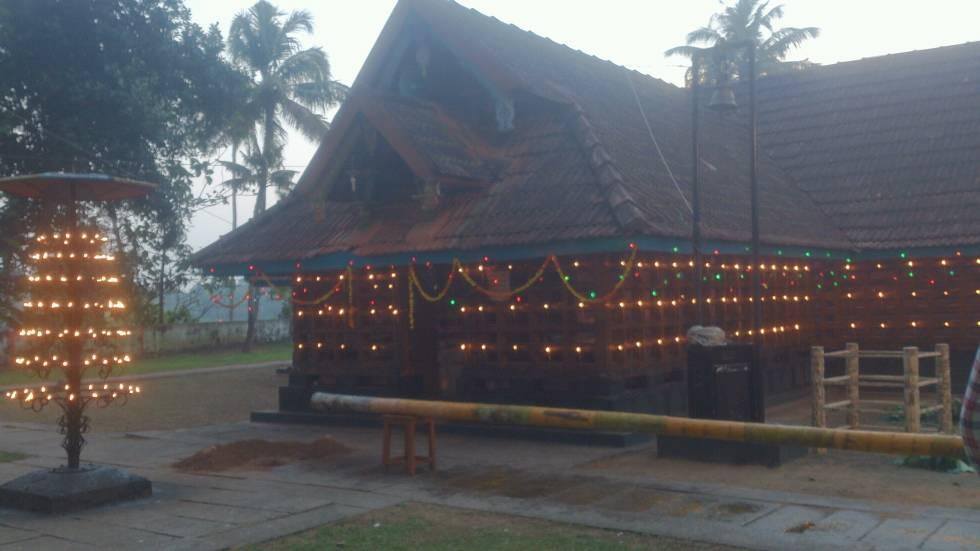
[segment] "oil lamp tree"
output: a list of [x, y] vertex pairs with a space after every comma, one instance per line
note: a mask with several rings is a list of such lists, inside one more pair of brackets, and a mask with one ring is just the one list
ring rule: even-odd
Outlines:
[[99, 175], [45, 174], [0, 180], [0, 191], [42, 200], [51, 212], [52, 228], [36, 232], [28, 255], [27, 286], [29, 298], [24, 299], [14, 362], [17, 367], [28, 370], [46, 383], [7, 392], [6, 397], [19, 402], [23, 407], [39, 411], [53, 404], [63, 411], [59, 423], [68, 463], [60, 469], [31, 473], [0, 487], [0, 503], [26, 508], [54, 511], [150, 493], [149, 481], [117, 470], [80, 464], [80, 457], [89, 423], [86, 408], [124, 403], [141, 389], [137, 386], [108, 380], [132, 360], [124, 347], [131, 333], [124, 325], [124, 314], [128, 304], [114, 254], [106, 251], [108, 240], [81, 211], [80, 202], [121, 200], [141, 197], [154, 190], [151, 184]]

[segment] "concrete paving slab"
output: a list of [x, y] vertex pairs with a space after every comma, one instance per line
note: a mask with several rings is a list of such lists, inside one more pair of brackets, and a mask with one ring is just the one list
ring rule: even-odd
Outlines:
[[945, 521], [941, 519], [919, 518], [890, 518], [885, 520], [861, 540], [884, 549], [915, 549], [936, 531]]
[[229, 522], [219, 522], [165, 513], [152, 506], [121, 510], [115, 510], [102, 514], [87, 516], [88, 519], [111, 525], [146, 530], [154, 533], [181, 538], [193, 538], [233, 528], [236, 524]]
[[139, 529], [108, 525], [104, 522], [97, 520], [85, 520], [69, 516], [45, 516], [40, 515], [7, 521], [17, 528], [35, 531], [66, 540], [100, 546], [150, 548], [162, 548], [174, 543], [175, 538]]
[[929, 551], [975, 551], [980, 550], [980, 523], [976, 523], [960, 521], [949, 521], [926, 540], [922, 548]]
[[771, 513], [761, 517], [745, 526], [758, 534], [768, 533], [791, 534], [801, 534], [808, 530], [810, 525], [814, 525], [830, 515], [831, 511], [809, 507], [803, 507], [791, 505], [777, 508]]
[[237, 492], [221, 490], [213, 490], [187, 501], [267, 510], [282, 513], [296, 513], [331, 504], [331, 500], [327, 498], [300, 496], [292, 496], [285, 494], [272, 495], [252, 492]]
[[[594, 508], [611, 511], [633, 513], [641, 513], [647, 511], [656, 506], [658, 511], [663, 512], [665, 507], [677, 499], [676, 494], [652, 489], [638, 487], [625, 489], [591, 504]], [[607, 488], [606, 495], [610, 493]]]
[[0, 525], [0, 544], [5, 544], [24, 540], [37, 537], [39, 534], [36, 532], [10, 527]]
[[702, 515], [706, 519], [744, 525], [771, 513], [777, 506], [771, 503], [759, 502], [748, 500], [718, 500], [706, 508]]
[[281, 512], [259, 509], [238, 507], [223, 505], [182, 501], [178, 501], [161, 505], [158, 511], [170, 515], [185, 518], [208, 521], [220, 524], [234, 525], [255, 523], [283, 516]]
[[67, 540], [50, 536], [41, 536], [28, 540], [20, 541], [15, 543], [0, 545], [0, 550], [5, 551], [69, 551], [95, 549], [99, 548], [76, 541]]
[[824, 533], [844, 541], [850, 540], [857, 541], [875, 529], [883, 520], [880, 516], [863, 512], [848, 510], [838, 510], [821, 520], [815, 523], [815, 526], [808, 530], [807, 534], [817, 534]]

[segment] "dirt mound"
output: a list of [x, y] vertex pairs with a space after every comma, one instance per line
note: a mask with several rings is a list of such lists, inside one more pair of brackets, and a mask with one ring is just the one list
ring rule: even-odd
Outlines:
[[235, 469], [258, 469], [275, 467], [298, 461], [323, 459], [338, 455], [349, 453], [351, 449], [332, 438], [324, 437], [311, 442], [281, 441], [271, 441], [260, 439], [252, 439], [211, 446], [173, 464], [176, 470], [198, 472], [204, 471], [217, 472]]

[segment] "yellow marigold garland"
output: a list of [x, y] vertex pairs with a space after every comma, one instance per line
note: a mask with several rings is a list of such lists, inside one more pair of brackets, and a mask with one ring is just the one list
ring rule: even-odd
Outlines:
[[616, 294], [625, 283], [630, 272], [632, 271], [637, 252], [637, 247], [631, 245], [631, 254], [625, 264], [624, 270], [615, 286], [607, 293], [600, 297], [592, 298], [577, 291], [571, 284], [568, 278], [562, 269], [556, 257], [552, 256], [551, 258], [561, 281], [568, 291], [576, 298], [580, 301], [586, 303], [593, 303], [607, 300]]
[[455, 273], [459, 273], [464, 281], [477, 291], [493, 299], [502, 300], [518, 295], [533, 286], [544, 274], [549, 263], [554, 265], [562, 283], [571, 294], [581, 302], [592, 303], [608, 300], [620, 290], [633, 268], [638, 250], [637, 246], [630, 244], [631, 252], [618, 282], [609, 292], [600, 297], [592, 298], [581, 293], [573, 287], [555, 255], [548, 256], [533, 276], [520, 286], [508, 291], [497, 291], [480, 286], [468, 273], [458, 258], [454, 258], [451, 264], [451, 269], [445, 285], [438, 293], [430, 294], [425, 291], [418, 277], [414, 265], [410, 266], [408, 273], [409, 277], [409, 323], [410, 329], [414, 329], [415, 298], [414, 293], [416, 289], [423, 298], [429, 302], [439, 302], [447, 295], [452, 285]]
[[509, 298], [525, 291], [531, 287], [539, 278], [543, 276], [548, 264], [552, 261], [553, 256], [548, 256], [536, 273], [526, 282], [522, 285], [510, 291], [495, 291], [491, 289], [486, 289], [480, 286], [467, 272], [458, 259], [453, 259], [453, 269], [458, 271], [466, 282], [479, 292], [492, 298], [500, 300]]

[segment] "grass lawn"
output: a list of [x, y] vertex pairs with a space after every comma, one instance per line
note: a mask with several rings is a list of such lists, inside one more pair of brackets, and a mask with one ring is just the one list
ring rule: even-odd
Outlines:
[[406, 504], [364, 514], [351, 519], [245, 548], [250, 551], [307, 551], [331, 549], [356, 550], [408, 550], [423, 549], [430, 551], [465, 549], [503, 551], [532, 549], [536, 551], [589, 551], [653, 549], [662, 550], [732, 550], [732, 548], [626, 532], [619, 532], [506, 515], [418, 504]]
[[24, 454], [13, 452], [0, 451], [0, 463], [6, 463], [16, 461], [27, 458], [28, 456]]
[[[256, 346], [251, 353], [244, 353], [237, 349], [215, 352], [202, 351], [176, 354], [151, 358], [138, 359], [119, 375], [130, 375], [174, 371], [241, 364], [260, 363], [280, 360], [289, 361], [292, 352], [291, 343], [287, 343]], [[10, 369], [0, 372], [0, 385], [31, 383], [39, 382], [29, 373], [14, 369]], [[58, 371], [53, 371], [52, 376], [57, 377]]]

